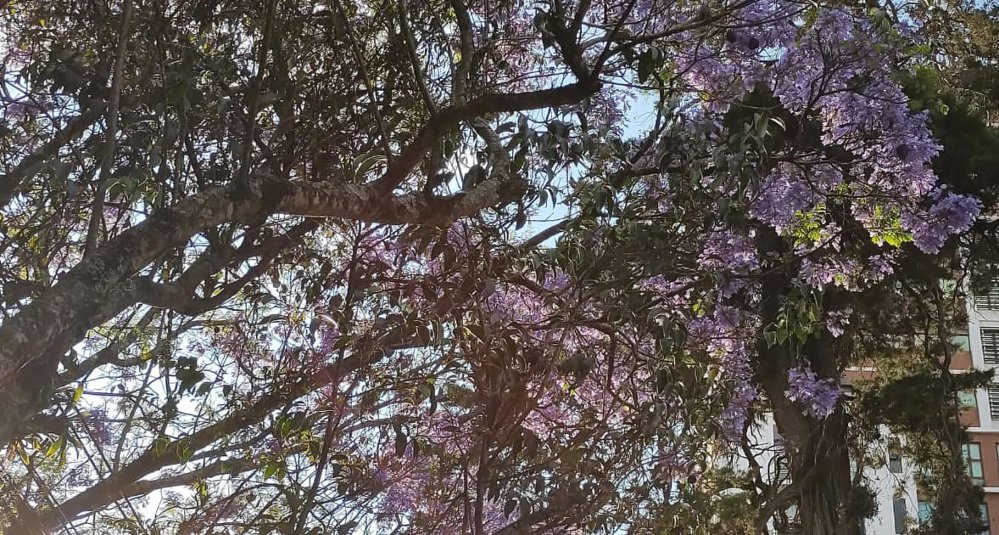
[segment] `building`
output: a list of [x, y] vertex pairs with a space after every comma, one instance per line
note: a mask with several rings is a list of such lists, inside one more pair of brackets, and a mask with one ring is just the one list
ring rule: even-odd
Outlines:
[[[870, 535], [894, 535], [907, 533], [910, 526], [918, 522], [918, 518], [922, 505], [918, 498], [914, 472], [915, 468], [896, 453], [887, 450], [885, 454], [888, 460], [885, 466], [865, 468], [865, 476], [876, 495], [878, 513], [865, 523], [865, 534]], [[767, 474], [769, 482], [779, 481], [787, 477], [787, 473], [777, 460], [781, 441], [771, 415], [768, 414], [760, 426], [754, 429], [751, 436], [757, 461]], [[735, 469], [748, 467], [744, 459], [732, 459]], [[867, 370], [850, 370], [853, 374], [868, 374]], [[771, 533], [778, 533], [772, 528]], [[793, 517], [793, 512], [787, 516]]]
[[[951, 359], [950, 370], [955, 373], [976, 369], [996, 369], [997, 376], [989, 387], [962, 394], [962, 402], [965, 408], [961, 415], [962, 423], [968, 427], [969, 441], [964, 447], [965, 460], [972, 480], [982, 486], [985, 496], [983, 515], [990, 527], [982, 535], [999, 535], [999, 284], [986, 295], [976, 296], [968, 302], [968, 331], [955, 336], [954, 342], [960, 347]], [[865, 524], [866, 535], [902, 535], [929, 515], [931, 505], [920, 499], [914, 476], [917, 468], [891, 450], [882, 452], [887, 461], [884, 466], [865, 469], [865, 476], [877, 495], [878, 513]], [[771, 482], [787, 476], [777, 461], [781, 449], [780, 438], [772, 418], [769, 413], [760, 426], [754, 429], [751, 436], [757, 463], [767, 471]], [[877, 371], [872, 368], [850, 368], [844, 373], [843, 382], [847, 385], [857, 381], [871, 378]], [[729, 460], [736, 469], [749, 467], [744, 458]]]
[[[988, 387], [966, 396], [968, 408], [962, 416], [963, 422], [968, 426], [969, 442], [964, 448], [970, 476], [982, 486], [985, 493], [985, 504], [991, 535], [999, 535], [999, 382], [995, 382]], [[994, 369], [999, 367], [999, 286], [994, 286], [988, 294], [976, 296], [969, 302], [968, 317], [967, 352], [960, 353], [960, 368], [956, 358], [952, 368], [967, 369]], [[999, 381], [997, 376], [993, 381]]]

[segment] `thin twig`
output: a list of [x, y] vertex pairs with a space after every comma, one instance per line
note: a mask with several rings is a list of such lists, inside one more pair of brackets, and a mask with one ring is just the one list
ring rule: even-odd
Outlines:
[[118, 121], [120, 99], [123, 83], [124, 62], [127, 49], [127, 42], [130, 35], [130, 25], [133, 8], [131, 0], [125, 0], [122, 17], [122, 24], [116, 53], [109, 107], [108, 109], [106, 141], [101, 160], [99, 177], [91, 214], [86, 241], [84, 256], [91, 254], [95, 249], [99, 240], [99, 233], [104, 211], [104, 198], [106, 194], [117, 147]]
[[432, 118], [437, 114], [437, 109], [426, 83], [425, 76], [418, 57], [415, 41], [408, 18], [408, 12], [406, 6], [406, 0], [399, 1], [400, 11], [400, 31], [405, 41], [413, 71], [418, 87]]
[[259, 110], [260, 91], [266, 66], [267, 54], [270, 47], [271, 34], [273, 30], [274, 8], [275, 0], [269, 0], [266, 7], [263, 35], [258, 52], [257, 64], [257, 72], [251, 85], [249, 100], [250, 107], [246, 135], [242, 148], [240, 166], [236, 180], [237, 191], [246, 192], [249, 188], [249, 161], [252, 154], [252, 149], [256, 126], [256, 117]]
[[343, 22], [350, 46], [352, 52], [358, 65], [359, 71], [363, 79], [370, 101], [372, 111], [374, 115], [382, 137], [381, 144], [387, 161], [391, 161], [392, 155], [388, 142], [388, 135], [384, 120], [379, 109], [375, 91], [364, 60], [354, 34], [352, 27], [340, 2], [338, 0], [335, 4], [337, 11]]

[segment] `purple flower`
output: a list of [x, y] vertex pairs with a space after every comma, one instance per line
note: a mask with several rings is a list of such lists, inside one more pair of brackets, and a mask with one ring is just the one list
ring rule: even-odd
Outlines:
[[812, 287], [819, 288], [832, 284], [848, 290], [854, 290], [858, 289], [857, 279], [860, 269], [856, 261], [848, 258], [834, 257], [829, 257], [824, 259], [814, 260], [806, 259], [802, 261], [801, 278]]
[[629, 95], [618, 89], [609, 86], [605, 86], [585, 103], [576, 107], [586, 113], [591, 125], [597, 130], [604, 129], [612, 132], [616, 135], [621, 135], [627, 114], [630, 108]]
[[745, 274], [758, 267], [758, 261], [755, 249], [748, 237], [740, 235], [728, 230], [719, 230], [711, 233], [706, 240], [698, 262], [701, 268], [716, 270], [722, 270], [729, 273], [738, 274]]
[[797, 170], [787, 166], [780, 166], [762, 180], [759, 190], [750, 207], [750, 215], [756, 219], [771, 226], [780, 233], [784, 232], [791, 223], [796, 213], [810, 209], [816, 203], [817, 195]]
[[824, 419], [835, 411], [841, 392], [835, 380], [828, 378], [819, 378], [815, 372], [808, 368], [799, 367], [790, 370], [788, 376], [788, 387], [785, 393], [790, 400], [799, 404], [805, 413], [817, 419]]
[[871, 256], [868, 260], [868, 269], [864, 279], [869, 283], [875, 283], [883, 280], [886, 276], [891, 275], [894, 271], [894, 265], [893, 263], [895, 255], [890, 252], [884, 253]]
[[735, 388], [731, 399], [721, 415], [724, 436], [728, 440], [734, 442], [741, 438], [748, 416], [748, 411], [750, 404], [757, 398], [757, 393], [754, 387], [745, 380], [737, 379]]
[[981, 210], [981, 206], [978, 200], [970, 197], [948, 193], [939, 200], [925, 213], [908, 213], [902, 215], [902, 225], [912, 233], [914, 244], [924, 252], [932, 254], [937, 252], [949, 236], [967, 230], [974, 222]]
[[99, 408], [91, 410], [88, 418], [87, 418], [93, 438], [100, 444], [108, 444], [111, 440], [111, 434], [108, 421], [108, 416], [104, 410]]
[[839, 337], [845, 332], [845, 328], [849, 323], [849, 319], [852, 312], [852, 308], [847, 308], [840, 310], [827, 312], [825, 320], [827, 330], [835, 337]]
[[725, 378], [731, 386], [731, 397], [721, 416], [722, 430], [724, 439], [735, 442], [742, 436], [748, 416], [748, 408], [758, 395], [752, 384], [752, 372], [750, 363], [752, 355], [751, 344], [752, 335], [758, 326], [754, 316], [732, 307], [717, 306], [712, 314], [695, 319], [689, 323], [689, 331], [692, 339], [696, 342], [705, 343], [708, 354], [718, 359]]

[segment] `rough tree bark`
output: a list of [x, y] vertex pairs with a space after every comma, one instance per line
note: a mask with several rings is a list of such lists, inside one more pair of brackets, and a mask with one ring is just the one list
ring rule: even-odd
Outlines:
[[[813, 335], [798, 348], [793, 340], [771, 346], [760, 340], [758, 348], [757, 380], [771, 404], [775, 421], [784, 440], [784, 452], [790, 462], [790, 470], [795, 492], [781, 497], [790, 498], [788, 504], [770, 504], [769, 511], [783, 509], [792, 504], [796, 505], [802, 533], [810, 535], [862, 535], [864, 519], [859, 518], [851, 504], [858, 495], [852, 479], [849, 452], [847, 447], [848, 419], [841, 404], [833, 414], [823, 420], [818, 420], [805, 413], [800, 405], [787, 398], [789, 370], [800, 365], [803, 357], [818, 376], [839, 381], [842, 369], [840, 352], [843, 348], [828, 331], [822, 330], [820, 335]], [[772, 270], [762, 281], [762, 319], [764, 326], [775, 323], [794, 287], [794, 271], [789, 264], [780, 269]], [[783, 256], [789, 252], [787, 245], [772, 231], [762, 230], [758, 238], [758, 244], [762, 250]], [[825, 295], [825, 305], [833, 305], [837, 295]]]
[[857, 494], [851, 474], [849, 452], [847, 448], [847, 418], [841, 409], [821, 422], [803, 414], [800, 408], [787, 400], [783, 393], [787, 385], [785, 369], [784, 374], [775, 374], [774, 379], [764, 383], [764, 388], [772, 402], [775, 420], [785, 441], [785, 453], [789, 459], [792, 480], [797, 487], [792, 499], [796, 504], [802, 534], [829, 535], [862, 535], [864, 519], [858, 517], [852, 505]]
[[[418, 193], [397, 195], [392, 192], [409, 175], [434, 143], [461, 123], [492, 114], [544, 108], [578, 102], [600, 89], [600, 82], [593, 77], [563, 87], [509, 95], [488, 94], [442, 111], [425, 126], [417, 137], [392, 161], [383, 177], [363, 185], [344, 181], [318, 183], [288, 180], [282, 177], [256, 177], [246, 189], [235, 184], [193, 195], [155, 214], [111, 239], [58, 279], [57, 283], [0, 326], [0, 404], [6, 408], [0, 414], [0, 444], [12, 440], [30, 417], [47, 407], [59, 360], [90, 329], [100, 325], [132, 305], [153, 300], [142, 298], [147, 287], [136, 277], [154, 261], [185, 245], [196, 234], [226, 223], [251, 224], [274, 214], [346, 219], [391, 224], [416, 224], [445, 226], [458, 219], [513, 201], [523, 193], [522, 178], [500, 172], [468, 191], [446, 197], [433, 197]], [[14, 191], [28, 174], [4, 177], [4, 185]]]

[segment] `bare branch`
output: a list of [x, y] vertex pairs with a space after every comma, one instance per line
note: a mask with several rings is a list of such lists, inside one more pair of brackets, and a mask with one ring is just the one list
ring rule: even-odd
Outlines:
[[81, 136], [89, 128], [103, 115], [105, 106], [101, 104], [83, 113], [71, 121], [68, 125], [57, 132], [50, 141], [25, 158], [8, 173], [0, 176], [0, 206], [5, 206], [24, 183], [38, 172], [45, 161], [57, 155], [62, 147]]
[[130, 26], [133, 8], [131, 0], [124, 0], [121, 28], [115, 58], [112, 85], [107, 120], [107, 129], [96, 190], [93, 202], [84, 251], [85, 256], [91, 254], [97, 246], [101, 224], [104, 217], [104, 201], [111, 176], [117, 145], [120, 99], [124, 80], [123, 71], [128, 39], [130, 35]]

